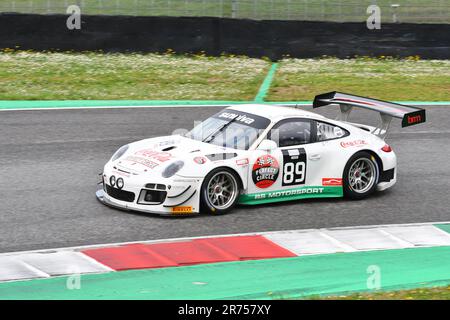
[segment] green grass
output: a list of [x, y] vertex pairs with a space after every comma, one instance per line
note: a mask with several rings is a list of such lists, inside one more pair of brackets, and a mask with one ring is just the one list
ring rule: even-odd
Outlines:
[[360, 58], [354, 59], [339, 59], [327, 58], [325, 59], [286, 59], [280, 63], [268, 97], [269, 101], [287, 101], [308, 100], [316, 93], [334, 91], [350, 92], [360, 95], [389, 100], [444, 101], [450, 101], [450, 60], [428, 60], [406, 59], [402, 60], [385, 58], [385, 59]]
[[[0, 100], [213, 100], [246, 101], [253, 100], [271, 65], [267, 60], [233, 56], [207, 57], [203, 55], [145, 54], [62, 53], [39, 53], [5, 50], [0, 55]], [[360, 58], [343, 60], [331, 58], [322, 59], [285, 59], [280, 62], [267, 97], [266, 101], [296, 101], [311, 100], [316, 94], [335, 90], [389, 100], [418, 101], [450, 101], [450, 60], [405, 60]]]
[[[0, 2], [0, 12], [47, 13], [66, 13], [66, 3], [80, 3], [83, 14], [107, 14], [112, 15], [121, 14], [125, 15], [208, 16], [232, 17], [232, 0], [126, 0], [81, 0], [77, 1], [49, 0], [12, 0]], [[353, 0], [349, 1], [335, 0], [293, 0], [289, 1], [283, 0], [238, 0], [234, 15], [238, 18], [265, 19], [275, 19], [343, 21], [365, 21], [367, 17], [366, 8], [373, 2], [366, 0]], [[450, 0], [430, 0], [425, 3], [421, 0], [396, 0], [395, 3], [401, 5], [396, 10], [399, 21], [406, 22], [437, 23], [441, 22], [450, 23]], [[391, 8], [392, 0], [377, 0], [377, 4], [380, 6], [382, 22], [392, 22], [393, 9]]]
[[39, 53], [19, 52], [17, 53], [0, 53], [0, 100], [105, 100], [110, 99], [153, 100], [252, 100], [271, 65], [267, 62], [260, 59], [252, 59], [244, 57], [215, 57], [147, 54], [53, 53]]
[[[334, 300], [450, 300], [450, 286], [446, 287], [422, 288], [409, 290], [391, 291], [382, 292], [366, 293], [360, 293], [348, 295], [338, 296], [332, 296], [321, 299]], [[320, 298], [314, 297], [311, 299], [318, 299]]]

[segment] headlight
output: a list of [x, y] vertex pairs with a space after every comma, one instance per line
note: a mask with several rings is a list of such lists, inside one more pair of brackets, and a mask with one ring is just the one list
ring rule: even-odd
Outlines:
[[116, 181], [116, 185], [118, 189], [122, 189], [124, 185], [124, 180], [122, 178], [118, 178]]
[[168, 178], [172, 176], [178, 172], [184, 165], [184, 162], [180, 160], [181, 161], [176, 161], [172, 163], [165, 168], [162, 173], [162, 175], [164, 178]]
[[111, 161], [114, 161], [118, 159], [128, 150], [129, 146], [130, 145], [124, 145], [115, 152], [111, 159]]

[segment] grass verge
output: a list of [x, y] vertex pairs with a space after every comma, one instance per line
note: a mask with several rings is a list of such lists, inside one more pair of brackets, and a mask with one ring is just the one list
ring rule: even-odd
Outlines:
[[450, 300], [450, 286], [445, 287], [421, 288], [416, 289], [395, 291], [391, 291], [370, 293], [358, 293], [345, 296], [332, 296], [323, 298], [329, 300], [329, 299], [336, 300]]
[[36, 53], [20, 51], [0, 53], [0, 100], [116, 100], [232, 100], [252, 100], [270, 67], [266, 60], [232, 56], [224, 57], [207, 57], [203, 55], [190, 56], [167, 54], [114, 54], [92, 53]]
[[275, 101], [286, 101], [309, 100], [313, 94], [334, 91], [341, 91], [388, 100], [401, 101], [450, 101], [450, 60], [419, 60], [416, 56], [409, 59], [377, 58], [370, 58], [364, 57], [353, 59], [336, 59], [332, 58], [316, 59], [286, 59], [280, 63], [269, 94], [268, 100]]
[[[58, 53], [43, 53], [19, 51], [5, 49], [0, 54], [0, 100], [209, 100], [248, 101], [254, 99], [270, 67], [270, 63], [264, 59], [260, 59], [237, 56], [208, 57], [203, 54], [195, 55], [152, 54]], [[333, 58], [311, 59], [285, 59], [280, 62], [265, 101], [296, 101], [311, 100], [317, 94], [335, 90], [392, 101], [450, 101], [450, 60], [421, 60], [415, 57], [409, 59], [377, 58], [362, 57], [354, 59], [337, 59]]]

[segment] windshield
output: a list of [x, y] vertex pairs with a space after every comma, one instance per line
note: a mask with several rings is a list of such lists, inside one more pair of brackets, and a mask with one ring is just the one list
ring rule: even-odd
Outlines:
[[207, 119], [187, 133], [186, 137], [196, 140], [205, 142], [224, 147], [232, 148], [236, 149], [247, 150], [266, 128], [271, 123], [269, 119], [251, 114], [229, 109], [225, 109], [211, 117]]

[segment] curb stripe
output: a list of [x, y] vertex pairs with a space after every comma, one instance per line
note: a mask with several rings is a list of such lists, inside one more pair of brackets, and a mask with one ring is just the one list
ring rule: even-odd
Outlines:
[[199, 236], [193, 237], [184, 237], [164, 239], [160, 239], [141, 241], [136, 241], [122, 242], [102, 244], [84, 245], [68, 247], [51, 248], [34, 250], [0, 253], [0, 260], [6, 257], [13, 257], [26, 254], [35, 253], [48, 253], [74, 251], [80, 251], [97, 248], [101, 248], [137, 244], [148, 244], [186, 241], [200, 239], [207, 239], [219, 237], [251, 236], [258, 235], [264, 235], [264, 236], [281, 233], [291, 233], [295, 232], [302, 233], [306, 233], [323, 230], [348, 230], [369, 229], [373, 229], [391, 227], [402, 227], [425, 226], [433, 226], [438, 227], [443, 230], [443, 228], [447, 228], [449, 234], [450, 232], [450, 221], [441, 221], [437, 222], [410, 223], [402, 224], [391, 224], [369, 225], [364, 225], [340, 227], [334, 227], [318, 229], [300, 229], [302, 230], [295, 229], [279, 231], [255, 232], [226, 234], [222, 235]]
[[6, 256], [0, 258], [0, 281], [17, 280], [21, 280], [35, 278], [42, 278], [77, 273], [77, 274], [110, 272], [112, 270], [97, 261], [91, 259], [82, 253], [74, 251], [57, 251], [50, 253], [29, 253]]
[[190, 241], [161, 243], [157, 244], [141, 244], [127, 245], [109, 248], [103, 248], [81, 251], [83, 253], [102, 264], [117, 271], [122, 270], [156, 268], [160, 268], [200, 264], [245, 260], [266, 259], [297, 256], [295, 254], [267, 239], [262, 236], [238, 236], [236, 237], [230, 237], [203, 239], [199, 239]]
[[372, 226], [267, 232], [262, 233], [203, 237], [116, 244], [66, 248], [51, 250], [0, 254], [0, 281], [19, 280], [85, 273], [102, 273], [121, 270], [174, 267], [197, 264], [254, 260], [262, 260], [309, 255], [331, 254], [342, 252], [348, 254], [359, 252], [426, 247], [450, 246], [450, 234], [442, 230], [450, 227], [450, 223], [433, 223]]
[[100, 299], [155, 299], [159, 300], [212, 299], [282, 299], [308, 297], [315, 295], [334, 295], [362, 291], [369, 291], [367, 284], [369, 266], [376, 265], [382, 273], [380, 290], [391, 290], [450, 285], [450, 247], [436, 247], [393, 250], [360, 252], [275, 259], [232, 262], [171, 268], [139, 270], [82, 275], [80, 290], [68, 290], [67, 285], [68, 277], [61, 277], [4, 283], [0, 283], [0, 299]]

